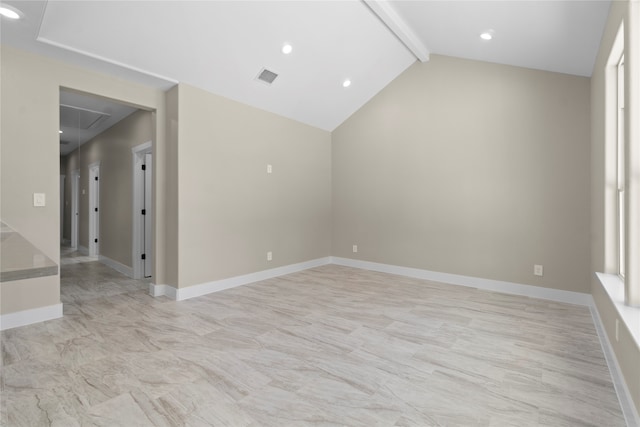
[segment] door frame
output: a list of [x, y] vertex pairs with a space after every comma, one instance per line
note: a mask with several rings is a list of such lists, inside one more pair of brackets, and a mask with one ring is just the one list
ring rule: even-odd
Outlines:
[[144, 217], [144, 253], [147, 254], [147, 258], [143, 263], [143, 269], [142, 276], [146, 278], [152, 277], [153, 273], [153, 267], [152, 263], [153, 257], [153, 190], [153, 181], [152, 177], [153, 173], [153, 157], [151, 152], [149, 152], [144, 154], [145, 158], [145, 163], [146, 169], [144, 173], [144, 209], [146, 209], [146, 214]]
[[[132, 212], [132, 251], [133, 279], [144, 279], [145, 266], [142, 257], [144, 247], [145, 231], [145, 223], [141, 214], [144, 204], [145, 186], [144, 173], [141, 168], [145, 161], [145, 154], [153, 154], [152, 141], [148, 141], [132, 148], [132, 178], [133, 191]], [[153, 216], [153, 209], [149, 209], [145, 214], [147, 223], [152, 224]], [[152, 264], [153, 253], [145, 259]], [[153, 227], [146, 226], [149, 228], [153, 231]], [[153, 186], [152, 188], [152, 200], [153, 198]], [[147, 249], [152, 250], [153, 246]]]
[[80, 171], [81, 170], [77, 169], [72, 172], [71, 177], [71, 237], [71, 247], [78, 250], [79, 230], [79, 189]]
[[96, 256], [99, 254], [100, 240], [100, 233], [99, 231], [100, 223], [99, 219], [100, 215], [99, 206], [100, 208], [100, 183], [99, 179], [100, 175], [100, 161], [92, 163], [88, 166], [89, 184], [89, 201], [88, 208], [89, 230], [89, 243], [88, 241], [89, 256]]
[[65, 199], [65, 184], [66, 174], [60, 174], [60, 243], [63, 244], [64, 242], [64, 221]]

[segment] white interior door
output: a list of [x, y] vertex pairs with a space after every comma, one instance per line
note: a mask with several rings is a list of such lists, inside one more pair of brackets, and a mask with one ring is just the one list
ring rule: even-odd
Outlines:
[[78, 169], [72, 173], [71, 180], [71, 225], [71, 247], [77, 250], [78, 246], [78, 233], [79, 211], [79, 183], [80, 175]]
[[89, 222], [89, 256], [97, 256], [99, 253], [99, 202], [100, 198], [99, 195], [100, 183], [99, 178], [100, 172], [100, 168], [99, 164], [93, 164], [89, 166], [89, 210], [88, 214]]
[[152, 157], [151, 153], [145, 153], [144, 158], [145, 169], [144, 170], [144, 208], [145, 215], [143, 216], [144, 224], [143, 228], [144, 232], [144, 247], [143, 252], [145, 256], [143, 261], [144, 265], [144, 277], [148, 278], [152, 276], [152, 267], [151, 263], [152, 257], [152, 178]]

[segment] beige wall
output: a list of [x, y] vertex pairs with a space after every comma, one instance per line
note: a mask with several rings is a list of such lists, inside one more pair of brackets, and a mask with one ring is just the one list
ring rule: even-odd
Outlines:
[[[109, 129], [66, 156], [69, 170], [78, 169], [77, 162], [78, 154], [80, 158], [79, 213], [79, 245], [89, 248], [89, 165], [100, 161], [100, 239], [100, 254], [132, 268], [132, 219], [133, 203], [132, 148], [153, 139], [152, 115], [150, 111], [139, 110]], [[71, 180], [65, 188], [65, 206], [71, 206]], [[71, 209], [65, 209], [65, 224], [70, 224]], [[70, 231], [65, 230], [65, 235], [70, 235]]]
[[[178, 200], [179, 212], [179, 286], [183, 287], [328, 256], [331, 249], [331, 136], [328, 132], [182, 84], [179, 88]], [[266, 252], [273, 251], [273, 261], [267, 263]], [[273, 164], [273, 174], [266, 174], [267, 164]]]
[[606, 214], [605, 196], [616, 197], [610, 190], [606, 190], [605, 163], [605, 70], [611, 49], [620, 25], [627, 17], [627, 1], [613, 1], [591, 80], [591, 242], [591, 286], [595, 303], [637, 409], [640, 413], [640, 349], [623, 322], [620, 322], [619, 340], [615, 341], [615, 323], [618, 318], [617, 311], [596, 277], [595, 272], [613, 273], [611, 250], [606, 250], [606, 246], [611, 244], [605, 242], [605, 229], [610, 213]]
[[30, 309], [49, 306], [60, 303], [60, 296], [59, 283], [55, 284], [51, 277], [37, 277], [35, 278], [5, 282], [1, 283], [0, 302], [0, 313], [4, 315]]
[[[430, 61], [412, 66], [333, 132], [333, 255], [462, 275], [582, 292], [589, 292], [589, 79], [573, 76], [433, 55]], [[544, 277], [533, 276], [533, 264], [544, 265]], [[358, 244], [358, 254], [351, 253], [353, 244]]]
[[[8, 47], [3, 45], [0, 50], [0, 83], [1, 87], [0, 136], [0, 184], [1, 198], [0, 218], [24, 236], [53, 260], [59, 260], [60, 227], [59, 192], [59, 91], [61, 87], [77, 90], [111, 98], [156, 111], [157, 122], [163, 125], [156, 127], [155, 150], [159, 155], [156, 180], [162, 187], [164, 180], [164, 93], [160, 91], [105, 75], [86, 70]], [[25, 309], [35, 308], [59, 303], [59, 276], [51, 276], [38, 282], [38, 292], [49, 297], [44, 300], [34, 297], [25, 302], [7, 296], [8, 287], [2, 284], [2, 313]], [[156, 206], [156, 234], [156, 264], [163, 265], [158, 259], [164, 260], [164, 206]], [[42, 192], [46, 194], [47, 206], [42, 208], [32, 207], [32, 196], [33, 192]], [[156, 276], [160, 284], [164, 277], [164, 271], [158, 268]], [[157, 198], [156, 203], [163, 204], [165, 198]]]

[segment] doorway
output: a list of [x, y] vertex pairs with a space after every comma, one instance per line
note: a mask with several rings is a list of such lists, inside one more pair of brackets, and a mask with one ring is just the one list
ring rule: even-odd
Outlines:
[[[73, 243], [69, 249], [79, 250], [81, 255], [88, 256], [131, 278], [150, 277], [152, 273], [151, 248], [153, 231], [151, 211], [152, 188], [151, 171], [151, 142], [155, 136], [155, 125], [153, 112], [114, 100], [78, 91], [60, 88], [60, 139], [61, 171], [67, 175], [64, 192], [67, 199], [64, 212], [63, 235]], [[143, 178], [140, 193], [143, 197], [140, 208], [134, 209], [132, 196], [135, 176], [132, 169], [132, 151], [135, 147], [135, 152], [145, 156], [141, 162], [150, 169]], [[146, 259], [139, 274], [135, 276], [132, 249], [133, 241], [140, 233], [143, 237], [139, 246]], [[140, 213], [142, 208], [148, 213], [140, 231], [134, 232], [133, 211]]]

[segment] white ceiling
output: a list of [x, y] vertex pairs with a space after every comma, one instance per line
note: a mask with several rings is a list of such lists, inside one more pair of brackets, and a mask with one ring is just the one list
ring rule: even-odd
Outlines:
[[[586, 76], [590, 77], [611, 1], [544, 0], [540, 1], [377, 1], [373, 0], [311, 1], [48, 1], [12, 1], [3, 2], [21, 9], [26, 18], [15, 23], [2, 19], [2, 42], [163, 89], [181, 82], [327, 130], [333, 130], [372, 97], [419, 58], [424, 61], [432, 53]], [[271, 86], [254, 79], [264, 66], [280, 75]], [[489, 42], [479, 39], [479, 33], [492, 29], [495, 38]], [[280, 52], [283, 43], [292, 43], [293, 51], [289, 56]], [[347, 77], [353, 84], [345, 89], [341, 84]]]
[[[609, 1], [542, 0], [538, 1], [503, 0], [497, 1], [393, 1], [393, 5], [406, 22], [426, 44], [431, 53], [584, 76], [591, 76], [610, 5]], [[478, 35], [487, 30], [493, 30], [494, 38], [489, 42], [481, 40]]]

